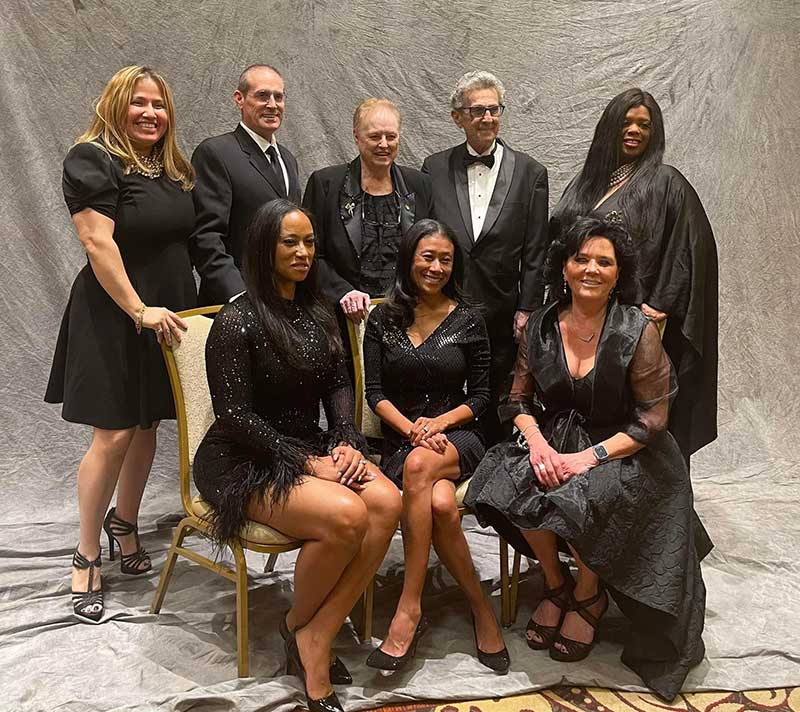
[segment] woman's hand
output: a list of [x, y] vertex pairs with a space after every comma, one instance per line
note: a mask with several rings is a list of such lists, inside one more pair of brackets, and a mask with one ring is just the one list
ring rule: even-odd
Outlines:
[[181, 339], [181, 332], [185, 332], [188, 328], [187, 324], [173, 312], [168, 309], [161, 307], [145, 307], [141, 323], [142, 327], [154, 330], [159, 343], [165, 341], [167, 345], [171, 346], [173, 342], [180, 343]]
[[367, 466], [368, 462], [361, 452], [346, 444], [343, 444], [336, 447], [332, 450], [332, 459], [339, 475], [339, 482], [349, 487], [353, 481], [360, 482], [363, 478], [367, 471]]
[[642, 303], [640, 307], [641, 311], [645, 314], [646, 317], [657, 323], [664, 321], [667, 317], [666, 313], [659, 311], [651, 307], [647, 303]]
[[529, 450], [529, 459], [531, 466], [538, 481], [544, 488], [549, 489], [560, 485], [563, 471], [562, 466], [562, 456], [550, 446], [538, 430], [527, 439]]
[[423, 440], [427, 440], [440, 433], [442, 433], [449, 427], [449, 423], [440, 417], [433, 418], [421, 417], [416, 419], [408, 435], [409, 440], [413, 446], [417, 446], [421, 445]]
[[576, 453], [568, 453], [560, 455], [562, 470], [560, 481], [565, 482], [574, 476], [588, 471], [597, 464], [597, 459], [590, 447], [589, 449]]
[[428, 449], [439, 454], [445, 454], [449, 440], [445, 433], [436, 433], [421, 440], [418, 446]]

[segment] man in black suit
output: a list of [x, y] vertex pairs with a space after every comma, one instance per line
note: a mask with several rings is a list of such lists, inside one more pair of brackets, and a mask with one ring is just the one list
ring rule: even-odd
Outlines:
[[543, 294], [542, 268], [547, 245], [548, 181], [546, 168], [529, 156], [513, 149], [497, 137], [504, 108], [504, 87], [489, 71], [468, 72], [459, 79], [450, 99], [452, 120], [465, 133], [466, 142], [426, 158], [421, 169], [431, 177], [435, 217], [453, 228], [466, 255], [465, 291], [483, 306], [492, 349], [491, 380], [492, 401], [484, 419], [488, 445], [497, 442], [505, 436], [496, 414], [497, 402], [507, 386], [516, 351], [515, 341], [532, 310], [541, 305]]
[[274, 134], [281, 125], [285, 104], [284, 83], [279, 71], [267, 65], [255, 64], [243, 70], [233, 97], [241, 113], [241, 121], [234, 131], [204, 140], [196, 149], [191, 159], [197, 176], [193, 193], [196, 216], [195, 228], [190, 241], [190, 251], [193, 263], [201, 278], [199, 301], [201, 305], [223, 303], [245, 289], [240, 270], [246, 246], [246, 230], [253, 215], [260, 206], [273, 199], [287, 197], [298, 204], [301, 196], [296, 159], [286, 147], [277, 143]]

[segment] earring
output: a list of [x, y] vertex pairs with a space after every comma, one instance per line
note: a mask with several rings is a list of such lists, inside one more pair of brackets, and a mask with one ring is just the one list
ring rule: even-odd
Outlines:
[[562, 288], [564, 296], [567, 296], [569, 293], [569, 288], [566, 280], [564, 278]]

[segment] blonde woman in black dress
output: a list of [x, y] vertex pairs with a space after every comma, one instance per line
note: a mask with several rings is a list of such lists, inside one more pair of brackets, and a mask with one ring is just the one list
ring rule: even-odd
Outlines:
[[[168, 85], [159, 74], [145, 67], [131, 66], [119, 70], [104, 88], [89, 129], [81, 135], [64, 160], [63, 189], [65, 200], [88, 260], [73, 284], [59, 334], [45, 401], [63, 404], [62, 418], [93, 427], [92, 442], [78, 469], [78, 499], [80, 518], [80, 540], [73, 558], [72, 584], [74, 615], [93, 624], [103, 619], [104, 605], [100, 573], [100, 530], [105, 528], [113, 560], [115, 543], [120, 548], [122, 573], [138, 575], [152, 568], [147, 553], [140, 545], [137, 525], [138, 511], [155, 452], [156, 429], [160, 420], [175, 417], [172, 395], [158, 342], [178, 342], [185, 325], [174, 312], [194, 306], [197, 297], [186, 243], [194, 222], [191, 166], [177, 147], [174, 104]], [[103, 518], [116, 488], [116, 506]]]

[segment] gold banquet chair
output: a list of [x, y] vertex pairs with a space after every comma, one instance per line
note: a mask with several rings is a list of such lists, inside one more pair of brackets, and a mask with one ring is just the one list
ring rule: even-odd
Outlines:
[[[366, 323], [366, 319], [358, 325], [347, 319], [348, 333], [354, 365], [355, 410], [356, 414], [355, 419], [356, 425], [365, 436], [372, 438], [382, 438], [380, 418], [373, 412], [367, 403], [365, 394], [364, 371], [363, 344]], [[521, 559], [519, 553], [515, 552], [512, 578], [509, 577], [508, 562], [508, 543], [499, 536], [501, 587], [501, 622], [504, 627], [510, 626], [515, 619], [517, 592]], [[468, 478], [457, 487], [455, 495], [458, 512], [462, 519], [471, 512], [463, 503], [470, 482]], [[381, 298], [372, 300], [368, 311], [370, 311], [386, 300]], [[371, 616], [374, 592], [370, 591], [369, 607]]]

